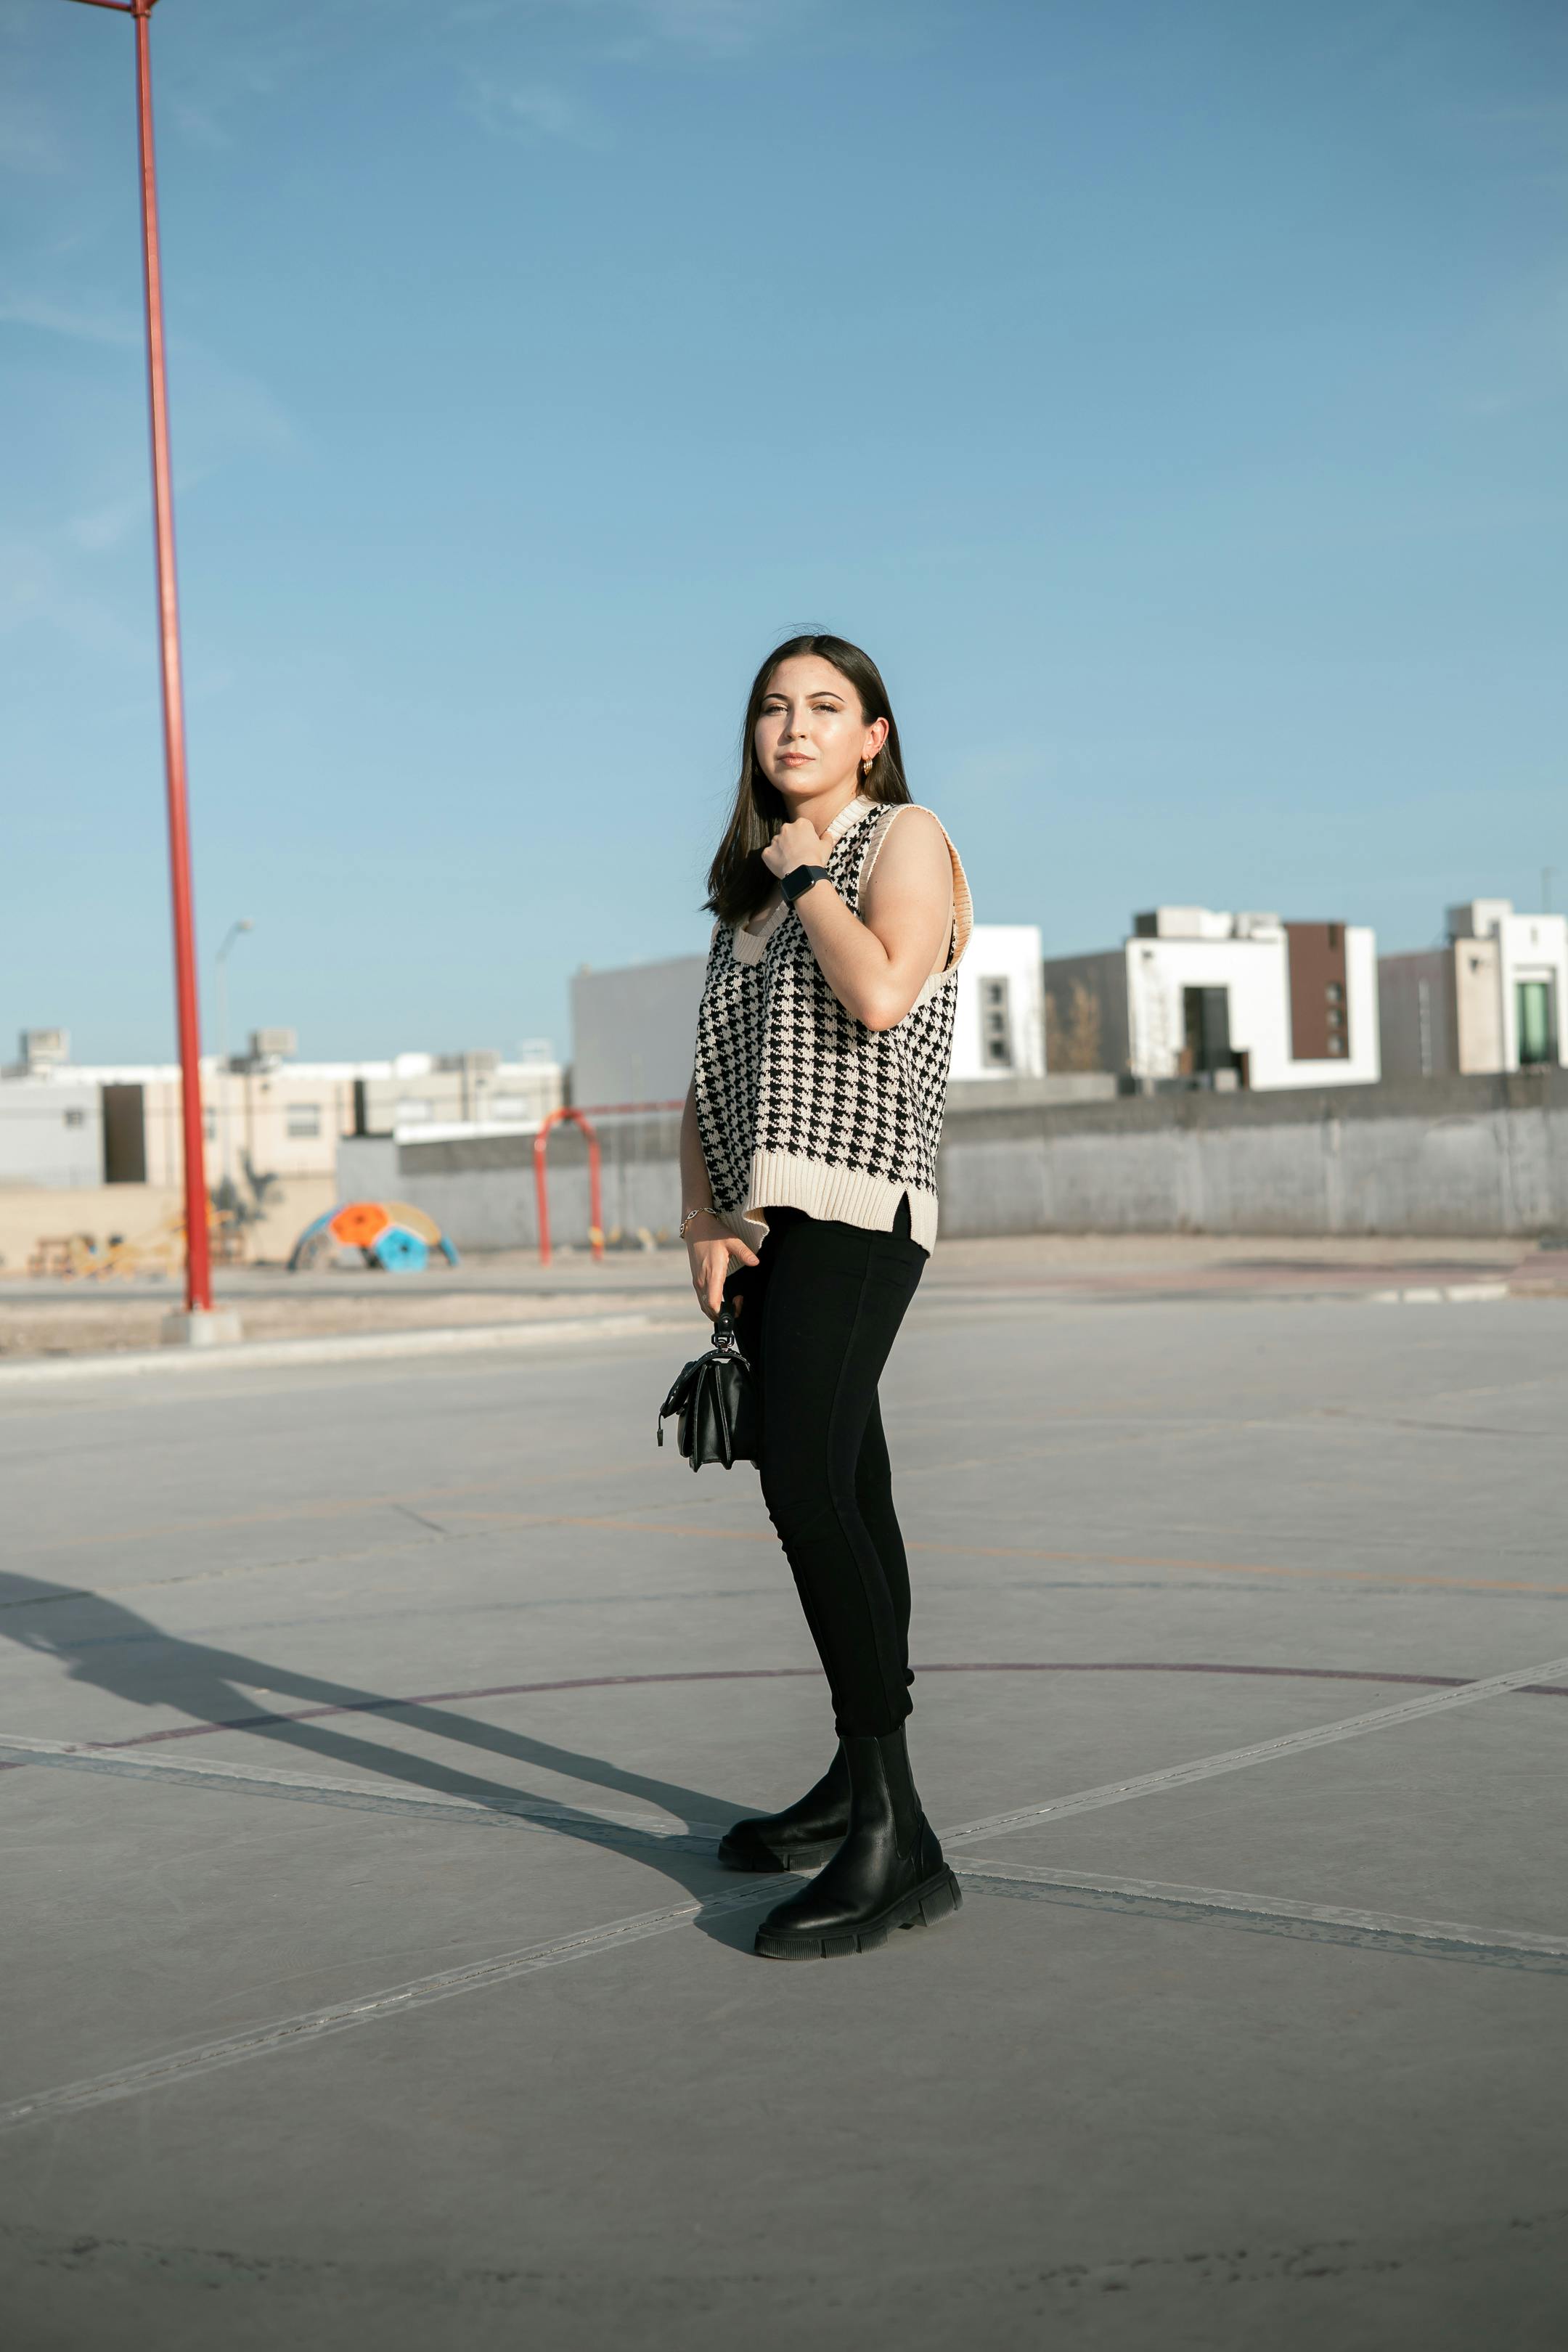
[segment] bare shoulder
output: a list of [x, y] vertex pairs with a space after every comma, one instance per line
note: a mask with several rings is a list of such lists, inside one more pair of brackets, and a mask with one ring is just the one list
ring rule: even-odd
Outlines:
[[875, 861], [866, 887], [884, 891], [946, 889], [952, 876], [952, 857], [945, 829], [932, 812], [918, 804], [899, 804], [895, 820], [887, 824], [875, 853]]

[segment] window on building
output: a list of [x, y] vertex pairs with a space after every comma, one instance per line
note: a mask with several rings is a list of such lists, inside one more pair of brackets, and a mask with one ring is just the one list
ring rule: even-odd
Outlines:
[[82, 1129], [86, 1123], [86, 1112], [79, 1108], [67, 1109], [63, 1114], [64, 1125], [68, 1129]]
[[411, 1125], [433, 1120], [435, 1114], [434, 1102], [427, 1098], [402, 1097], [396, 1103], [395, 1120], [398, 1125]]
[[982, 1061], [986, 1068], [1012, 1068], [1015, 1065], [1010, 1002], [1010, 982], [1005, 976], [983, 978], [981, 983], [982, 1025]]
[[286, 1108], [286, 1132], [290, 1139], [318, 1138], [321, 1131], [321, 1115], [320, 1106], [314, 1103], [290, 1103]]
[[1521, 981], [1515, 984], [1520, 1066], [1523, 1067], [1552, 1063], [1558, 1059], [1552, 982], [1544, 979]]
[[1348, 1018], [1345, 984], [1338, 980], [1331, 980], [1325, 983], [1326, 1008], [1325, 1016], [1327, 1055], [1331, 1057], [1343, 1057], [1348, 1052]]
[[210, 1142], [216, 1140], [217, 1133], [217, 1114], [215, 1107], [209, 1105], [204, 1108], [204, 1132], [206, 1140]]

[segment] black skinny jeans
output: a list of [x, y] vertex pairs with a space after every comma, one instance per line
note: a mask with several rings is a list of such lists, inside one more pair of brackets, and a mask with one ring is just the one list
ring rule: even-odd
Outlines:
[[762, 1416], [761, 1478], [763, 1498], [791, 1567], [808, 1626], [828, 1679], [840, 1736], [884, 1735], [895, 1731], [910, 1713], [908, 1655], [910, 1591], [906, 1556], [892, 1499], [890, 1468], [878, 1400], [878, 1382], [928, 1255], [911, 1240], [907, 1196], [889, 1234], [773, 1207], [757, 1267], [734, 1268], [725, 1296], [736, 1313], [740, 1344], [757, 1381]]

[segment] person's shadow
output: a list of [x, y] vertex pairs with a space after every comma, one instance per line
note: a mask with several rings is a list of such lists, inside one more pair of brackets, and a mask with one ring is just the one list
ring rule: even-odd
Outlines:
[[[202, 1725], [250, 1734], [303, 1757], [463, 1800], [530, 1833], [544, 1831], [633, 1855], [658, 1869], [705, 1906], [721, 1892], [734, 1897], [749, 1882], [717, 1864], [714, 1838], [743, 1809], [720, 1799], [417, 1700], [396, 1699], [171, 1635], [111, 1600], [16, 1573], [0, 1572], [0, 1636], [58, 1661], [68, 1675], [134, 1705], [173, 1707]], [[523, 1789], [309, 1719], [319, 1712], [376, 1713], [491, 1755], [592, 1783], [673, 1814], [683, 1827], [668, 1837], [637, 1829]], [[750, 1910], [727, 1905], [710, 1913], [700, 1910], [692, 1923], [720, 1942], [749, 1947], [753, 1927]], [[258, 1712], [252, 1691], [289, 1695], [307, 1704], [300, 1712]], [[771, 1876], [752, 1882], [760, 1910], [771, 1887], [781, 1900], [789, 1882]], [[152, 1742], [120, 1740], [100, 1746], [105, 1757]], [[0, 1749], [0, 1769], [23, 1760], [19, 1751]], [[549, 1811], [521, 1814], [518, 1801], [534, 1801]]]

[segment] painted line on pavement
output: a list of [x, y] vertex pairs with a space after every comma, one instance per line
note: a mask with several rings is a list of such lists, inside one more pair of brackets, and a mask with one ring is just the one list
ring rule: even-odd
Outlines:
[[1357, 1946], [1568, 1975], [1568, 1938], [1503, 1928], [1478, 1927], [1225, 1890], [1044, 1867], [1005, 1864], [977, 1858], [965, 1861], [957, 1874], [967, 1889], [1068, 1903], [1100, 1897], [1096, 1906], [1173, 1916], [1196, 1923], [1221, 1923]]
[[570, 1344], [595, 1338], [615, 1339], [656, 1330], [690, 1328], [692, 1317], [642, 1312], [488, 1325], [430, 1328], [393, 1332], [245, 1342], [221, 1347], [164, 1348], [34, 1359], [0, 1364], [0, 1389], [166, 1372], [181, 1374], [232, 1370], [275, 1369], [300, 1365]]
[[0, 2131], [81, 2111], [255, 2058], [314, 2043], [334, 2033], [374, 2023], [468, 1992], [521, 1979], [572, 1961], [616, 1950], [680, 1927], [700, 1914], [711, 1916], [759, 1905], [775, 1896], [781, 1881], [771, 1875], [763, 1887], [752, 1886], [626, 1916], [589, 1929], [425, 1977], [103, 2074], [0, 2105]]
[[1339, 1721], [1287, 1735], [958, 1826], [942, 1833], [944, 1844], [966, 1843], [992, 1834], [1001, 1834], [1189, 1785], [1249, 1767], [1378, 1731], [1557, 1678], [1568, 1673], [1568, 1656], [1477, 1680]]
[[1510, 1286], [1505, 1281], [1439, 1286], [1409, 1286], [1375, 1291], [1370, 1294], [1368, 1303], [1390, 1305], [1490, 1302], [1508, 1298], [1510, 1295]]
[[[117, 1740], [42, 1743], [58, 1753], [110, 1755], [158, 1745], [345, 1716], [383, 1714], [494, 1698], [614, 1688], [820, 1677], [818, 1666], [694, 1670], [577, 1677], [395, 1696], [370, 1696], [303, 1708], [169, 1727]], [[1404, 1671], [1296, 1666], [1240, 1662], [1077, 1661], [930, 1663], [913, 1669], [919, 1675], [957, 1674], [1173, 1675], [1408, 1685], [1465, 1694], [1476, 1688], [1472, 1679]], [[1568, 1697], [1568, 1683], [1526, 1681], [1509, 1685], [1522, 1696]], [[0, 1739], [0, 1748], [30, 1744], [18, 1736]], [[0, 1760], [0, 1770], [16, 1768]]]
[[567, 1804], [504, 1792], [447, 1790], [390, 1786], [380, 1780], [299, 1772], [273, 1767], [106, 1753], [76, 1744], [0, 1733], [0, 1750], [15, 1751], [19, 1761], [128, 1778], [169, 1780], [184, 1785], [325, 1802], [349, 1808], [480, 1823], [494, 1821], [556, 1830], [574, 1828], [601, 1830], [629, 1842], [710, 1853], [714, 1841], [723, 1834], [724, 1824], [693, 1820], [679, 1827], [658, 1813]]
[[[630, 1916], [566, 1937], [203, 2044], [111, 2074], [43, 2091], [0, 2105], [0, 2130], [93, 2106], [391, 2017], [406, 2010], [672, 1932], [699, 1915], [716, 1916], [768, 1902], [781, 1882], [770, 1874], [766, 1884]], [[1318, 1746], [1415, 1720], [1444, 1708], [1482, 1700], [1568, 1671], [1568, 1657], [1508, 1672], [1303, 1733], [1236, 1750], [940, 1832], [944, 1846], [1008, 1832], [1176, 1787]]]

